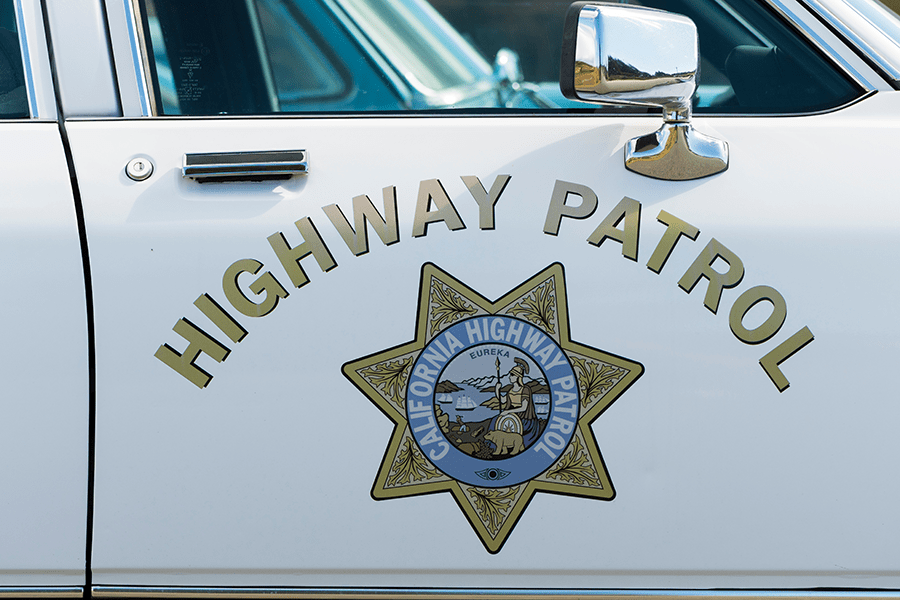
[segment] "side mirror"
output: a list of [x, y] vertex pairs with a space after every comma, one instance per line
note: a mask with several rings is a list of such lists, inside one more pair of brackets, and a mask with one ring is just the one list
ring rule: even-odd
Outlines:
[[566, 14], [559, 85], [564, 96], [570, 99], [595, 103], [662, 107], [664, 122], [659, 131], [630, 140], [625, 150], [625, 166], [630, 170], [649, 177], [668, 180], [691, 180], [722, 172], [728, 168], [728, 147], [726, 142], [709, 137], [694, 130], [691, 124], [691, 99], [695, 90], [699, 64], [698, 38], [695, 24], [687, 17], [639, 6], [575, 2]]

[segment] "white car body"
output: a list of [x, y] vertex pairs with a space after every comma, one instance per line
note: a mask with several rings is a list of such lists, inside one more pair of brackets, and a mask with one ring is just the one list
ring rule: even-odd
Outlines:
[[[536, 594], [576, 597], [606, 594], [727, 593], [820, 596], [827, 587], [840, 596], [900, 589], [897, 513], [900, 405], [892, 372], [900, 358], [896, 257], [900, 251], [900, 212], [894, 175], [900, 131], [900, 96], [892, 81], [797, 1], [776, 5], [867, 89], [855, 103], [819, 114], [795, 116], [693, 116], [696, 130], [728, 142], [728, 171], [699, 181], [661, 181], [625, 170], [621, 154], [627, 141], [658, 128], [660, 117], [616, 114], [152, 117], [130, 3], [79, 2], [19, 0], [17, 5], [27, 46], [31, 119], [0, 122], [0, 248], [11, 264], [3, 299], [6, 322], [0, 418], [0, 594], [98, 597], [269, 594], [297, 597], [379, 594], [411, 597]], [[537, 491], [497, 546], [482, 541], [450, 492], [375, 501], [373, 487], [395, 425], [345, 374], [345, 365], [415, 340], [423, 266], [430, 263], [493, 303], [553, 264], [563, 265], [571, 340], [642, 365], [634, 380], [590, 426], [615, 489], [614, 501]], [[310, 173], [283, 181], [200, 183], [181, 174], [185, 153], [306, 149]], [[372, 228], [366, 252], [350, 247], [324, 208], [336, 204], [353, 225], [354, 199], [365, 194], [383, 215], [383, 191], [396, 196], [399, 241], [386, 245]], [[231, 351], [221, 363], [202, 353], [195, 364], [213, 377], [201, 388], [156, 357], [165, 345], [182, 354], [189, 343], [172, 328], [186, 318]], [[260, 262], [258, 273], [238, 275], [241, 293], [268, 272], [287, 292], [265, 316], [247, 318], [228, 301], [222, 278], [238, 260]], [[703, 305], [710, 281], [686, 276], [703, 253], [724, 248], [743, 263], [744, 277], [722, 292], [716, 312]], [[761, 343], [745, 343], [732, 331], [734, 303], [759, 285], [766, 299], [737, 320], [750, 332], [767, 320], [779, 295], [788, 309], [784, 325]], [[587, 241], [625, 197], [640, 203], [639, 221], [614, 225], [637, 238], [634, 260], [617, 240]], [[293, 248], [313, 238], [310, 221], [326, 249], [299, 260], [310, 282], [297, 288], [276, 251], [278, 233]], [[206, 293], [247, 332], [238, 343], [193, 302]], [[700, 230], [695, 239], [681, 235], [660, 270], [647, 267], [666, 245], [673, 217]], [[124, 168], [135, 157], [154, 165], [149, 179], [133, 181]], [[44, 33], [44, 15], [51, 25], [59, 108]], [[589, 216], [572, 218], [588, 188], [598, 203]], [[475, 177], [495, 206], [480, 209]], [[454, 208], [439, 213], [442, 189]]]

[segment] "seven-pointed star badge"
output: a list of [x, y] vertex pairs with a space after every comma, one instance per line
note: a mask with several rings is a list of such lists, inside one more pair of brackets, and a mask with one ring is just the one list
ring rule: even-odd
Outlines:
[[541, 491], [610, 501], [616, 495], [590, 424], [644, 372], [641, 364], [570, 340], [563, 265], [552, 264], [493, 303], [433, 264], [422, 266], [415, 340], [345, 364], [342, 372], [396, 424], [371, 493], [376, 500], [450, 491], [489, 552], [498, 553], [534, 494]]

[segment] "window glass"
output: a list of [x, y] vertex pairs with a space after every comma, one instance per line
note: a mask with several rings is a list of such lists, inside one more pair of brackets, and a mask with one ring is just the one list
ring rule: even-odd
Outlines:
[[23, 68], [14, 8], [12, 0], [0, 0], [0, 118], [28, 118], [28, 107]]
[[[143, 0], [142, 15], [150, 45], [157, 114], [215, 115], [220, 114], [267, 114], [279, 112], [362, 112], [412, 110], [442, 110], [490, 112], [549, 111], [623, 112], [647, 111], [641, 108], [600, 107], [563, 98], [559, 90], [558, 78], [563, 22], [570, 0], [373, 0]], [[623, 0], [689, 16], [699, 29], [701, 60], [699, 88], [694, 100], [696, 112], [721, 114], [813, 112], [841, 105], [860, 95], [860, 90], [774, 14], [754, 0]], [[491, 66], [497, 56], [518, 59], [518, 68], [497, 69]]]
[[[858, 89], [756, 0], [618, 0], [623, 4], [642, 5], [688, 16], [697, 24], [701, 58], [699, 85], [694, 100], [696, 113], [784, 113], [811, 112], [842, 104], [858, 96]], [[431, 0], [432, 4], [468, 39], [487, 55], [494, 56], [504, 45], [518, 53], [525, 79], [538, 86], [544, 95], [560, 106], [573, 108], [586, 105], [562, 97], [558, 89], [559, 51], [549, 52], [545, 49], [559, 47], [568, 0]], [[511, 23], [504, 28], [497, 25], [504, 22]]]
[[427, 95], [437, 94], [448, 89], [472, 85], [489, 78], [491, 70], [487, 62], [451, 28], [425, 3], [405, 3], [388, 0], [343, 0], [343, 7], [365, 33], [416, 90]]
[[372, 56], [374, 51], [366, 52], [329, 9], [313, 0], [144, 0], [141, 5], [155, 100], [155, 113], [162, 115], [242, 115], [284, 112], [362, 112], [405, 109], [406, 105], [384, 69], [379, 69]]
[[858, 94], [854, 86], [760, 3], [754, 0], [646, 0], [647, 5], [686, 15], [697, 25], [700, 42], [701, 70], [698, 94], [695, 98], [698, 112], [791, 113], [822, 110], [852, 100]]
[[301, 110], [305, 106], [327, 99], [338, 98], [349, 93], [349, 78], [346, 71], [337, 59], [326, 54], [327, 46], [316, 39], [314, 31], [282, 0], [263, 0], [258, 3], [260, 19], [280, 108], [284, 111]]

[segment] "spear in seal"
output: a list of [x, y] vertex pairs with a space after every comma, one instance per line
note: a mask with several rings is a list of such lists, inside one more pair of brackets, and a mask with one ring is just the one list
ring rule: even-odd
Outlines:
[[497, 375], [497, 383], [495, 387], [498, 404], [498, 416], [502, 414], [503, 406], [501, 395], [501, 384], [502, 386], [500, 371], [500, 361], [498, 356], [495, 363]]

